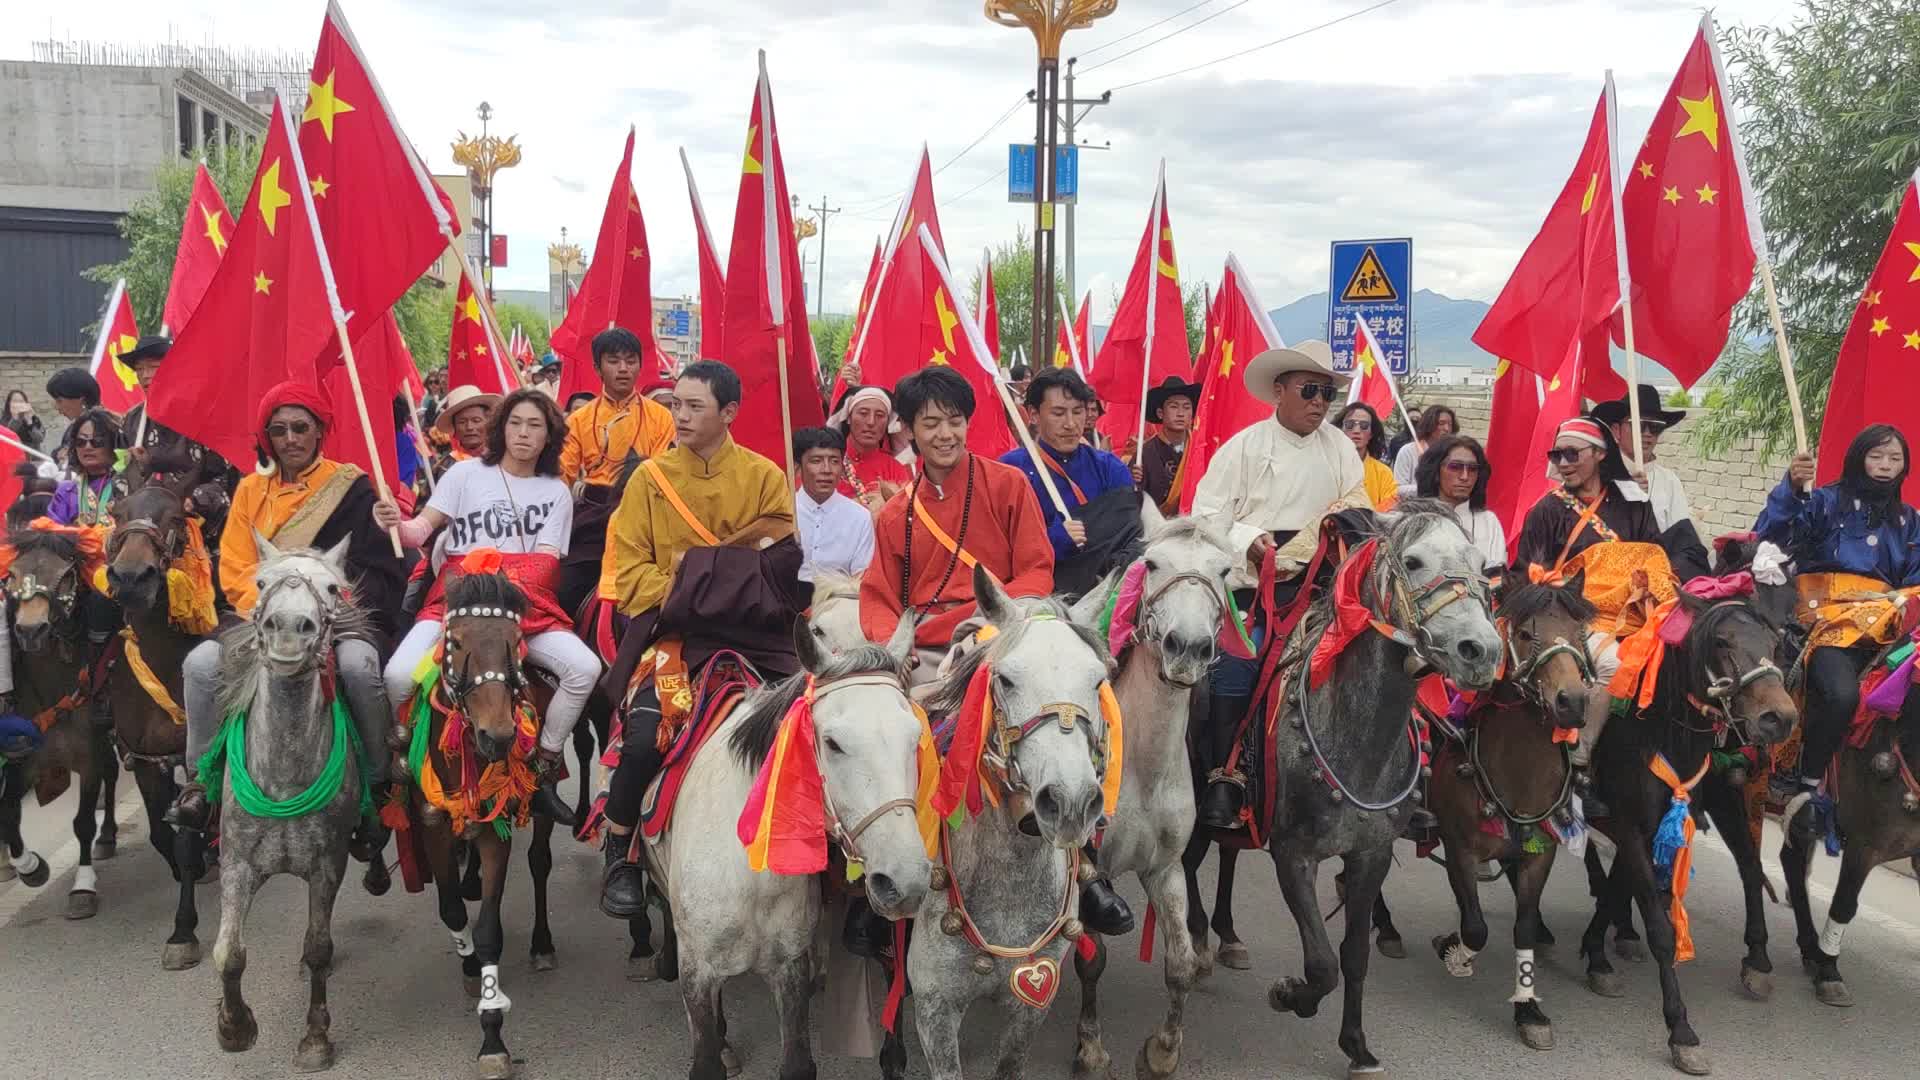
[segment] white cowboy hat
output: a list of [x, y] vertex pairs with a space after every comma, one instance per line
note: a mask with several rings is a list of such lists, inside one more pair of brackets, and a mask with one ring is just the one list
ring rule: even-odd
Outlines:
[[483, 392], [471, 384], [462, 384], [449, 391], [434, 422], [434, 427], [442, 433], [451, 436], [453, 421], [456, 414], [470, 407], [479, 406], [490, 410], [502, 400], [499, 395]]
[[1322, 376], [1343, 388], [1351, 382], [1351, 376], [1334, 371], [1330, 346], [1325, 341], [1311, 340], [1299, 343], [1295, 346], [1270, 349], [1256, 355], [1243, 367], [1243, 381], [1249, 394], [1260, 401], [1276, 405], [1278, 400], [1274, 384], [1277, 377], [1291, 372], [1306, 372]]

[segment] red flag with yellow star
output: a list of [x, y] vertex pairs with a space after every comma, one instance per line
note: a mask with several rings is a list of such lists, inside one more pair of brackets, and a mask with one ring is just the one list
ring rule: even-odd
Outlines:
[[983, 250], [979, 296], [979, 306], [976, 315], [989, 355], [997, 363], [1000, 353], [999, 313], [992, 273], [991, 250]]
[[1118, 449], [1141, 433], [1143, 390], [1159, 384], [1168, 374], [1187, 378], [1193, 366], [1166, 198], [1165, 167], [1162, 161], [1150, 214], [1128, 279], [1108, 331], [1092, 367], [1091, 383], [1107, 409], [1098, 426]]
[[933, 287], [926, 275], [927, 264], [917, 252], [922, 242], [921, 224], [945, 264], [944, 246], [932, 184], [930, 159], [925, 145], [888, 237], [873, 284], [873, 297], [857, 327], [858, 339], [848, 353], [859, 365], [863, 383], [891, 389], [901, 377], [926, 364], [926, 353], [921, 347], [921, 324], [925, 303]]
[[1495, 367], [1488, 432], [1485, 448], [1491, 467], [1487, 476], [1486, 506], [1501, 522], [1509, 541], [1509, 558], [1518, 539], [1524, 513], [1539, 496], [1536, 481], [1543, 482], [1547, 474], [1545, 461], [1527, 459], [1542, 409], [1545, 381], [1531, 371], [1500, 358]]
[[197, 167], [163, 309], [162, 334], [176, 333], [186, 325], [207, 289], [228, 245], [234, 222], [203, 161]]
[[462, 273], [452, 317], [447, 362], [448, 386], [472, 385], [483, 392], [504, 395], [519, 384], [506, 374], [505, 365], [487, 329], [484, 316], [468, 276]]
[[882, 248], [877, 238], [852, 322], [849, 340], [843, 353], [842, 362], [836, 370], [835, 375], [827, 401], [829, 408], [837, 407], [847, 387], [847, 367], [856, 353], [859, 333], [878, 283], [882, 261]]
[[[787, 468], [791, 457], [790, 432], [825, 423], [808, 324], [802, 276], [781, 147], [763, 51], [744, 158], [729, 258], [722, 353], [741, 378], [744, 399], [732, 430], [737, 442]], [[780, 393], [783, 357], [787, 405], [783, 415]]]
[[1350, 390], [1350, 401], [1368, 404], [1382, 420], [1403, 412], [1396, 385], [1382, 349], [1365, 319], [1356, 317], [1353, 321], [1355, 328], [1353, 342], [1354, 370], [1358, 375]]
[[968, 381], [977, 403], [968, 427], [967, 447], [975, 453], [996, 458], [1018, 445], [996, 384], [1001, 375], [979, 324], [967, 311], [931, 230], [931, 223], [923, 221], [917, 228], [916, 242], [912, 248], [923, 262], [915, 276], [927, 283], [928, 290], [920, 310], [918, 347], [910, 354], [922, 358], [921, 367], [948, 366]]
[[630, 126], [622, 157], [612, 181], [591, 260], [567, 308], [566, 316], [551, 336], [550, 347], [564, 362], [557, 397], [563, 403], [576, 393], [598, 393], [601, 384], [593, 363], [591, 343], [594, 336], [617, 325], [638, 335], [643, 350], [641, 371], [648, 372], [660, 369], [660, 350], [654, 337], [651, 289], [651, 254], [644, 221], [630, 172], [635, 134]]
[[254, 460], [254, 413], [267, 388], [294, 377], [317, 383], [316, 358], [337, 348], [329, 292], [298, 143], [292, 139], [293, 121], [282, 99], [273, 110], [256, 175], [223, 257], [193, 318], [180, 330], [152, 387], [150, 407], [153, 418], [239, 465]]
[[696, 232], [696, 244], [698, 252], [700, 291], [700, 326], [701, 330], [700, 359], [722, 359], [721, 348], [726, 288], [724, 266], [717, 254], [701, 200], [684, 149], [680, 149], [680, 155], [686, 178]]
[[[399, 126], [337, 3], [329, 3], [312, 67], [307, 102], [301, 115], [298, 137], [306, 169], [304, 176], [351, 340], [359, 340], [446, 250], [460, 229], [450, 202], [432, 181]], [[369, 399], [370, 408], [386, 405]]]
[[1209, 336], [1198, 368], [1202, 387], [1178, 480], [1181, 513], [1190, 512], [1197, 487], [1212, 457], [1228, 439], [1250, 425], [1273, 415], [1273, 406], [1247, 393], [1240, 365], [1266, 349], [1283, 347], [1284, 343], [1236, 256], [1230, 253], [1208, 322]]
[[[1683, 385], [1691, 387], [1715, 362], [1726, 345], [1734, 306], [1749, 293], [1756, 263], [1756, 251], [1735, 129], [1707, 17], [1700, 28], [1623, 181], [1622, 203], [1637, 351], [1663, 364]], [[1613, 333], [1617, 342], [1625, 342], [1620, 318], [1616, 317]]]
[[121, 356], [135, 347], [139, 334], [123, 279], [117, 279], [110, 294], [89, 369], [102, 391], [100, 405], [117, 415], [122, 415], [143, 400], [136, 377], [130, 366], [121, 360]]
[[[1836, 358], [1818, 446], [1817, 480], [1823, 484], [1838, 479], [1850, 442], [1867, 424], [1889, 423], [1908, 433], [1920, 431], [1920, 175], [1919, 171], [1907, 185], [1885, 247], [1867, 283]], [[1909, 503], [1920, 502], [1920, 480], [1909, 471], [1903, 497]]]
[[[1089, 377], [1090, 291], [1083, 296], [1076, 316], [1069, 323], [1063, 319], [1057, 329], [1056, 347], [1052, 362], [1054, 367], [1071, 367], [1085, 378]], [[1061, 302], [1063, 316], [1067, 314], [1064, 298]]]

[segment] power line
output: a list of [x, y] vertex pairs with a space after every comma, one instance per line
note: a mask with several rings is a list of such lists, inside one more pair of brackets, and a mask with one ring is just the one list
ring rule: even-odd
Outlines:
[[951, 197], [941, 203], [942, 207], [949, 206], [963, 199], [996, 180], [1006, 175], [1007, 167], [1003, 167], [984, 180], [956, 196]]
[[[1001, 127], [1015, 112], [1029, 102], [1024, 91], [1001, 115], [984, 129], [963, 149], [937, 168], [932, 170], [932, 175], [937, 176], [969, 154], [986, 138]], [[847, 208], [853, 218], [872, 220], [865, 216], [888, 203], [897, 202], [906, 192], [903, 188], [883, 196], [861, 201]]]
[[1297, 39], [1391, 5], [1398, 0], [1380, 0], [1372, 5], [1264, 43], [1221, 57], [1185, 68], [1111, 87], [1115, 91], [1132, 88], [1184, 75]]
[[1119, 37], [1100, 44], [1090, 49], [1082, 51], [1078, 54], [1080, 58], [1084, 58], [1104, 49], [1120, 43], [1212, 2], [1214, 0], [1199, 0], [1199, 1], [1179, 11]]
[[1126, 58], [1204, 24], [1245, 5], [1250, 0], [1237, 0], [1237, 2], [1188, 24], [1118, 55], [1090, 66], [1087, 70], [1089, 72]]

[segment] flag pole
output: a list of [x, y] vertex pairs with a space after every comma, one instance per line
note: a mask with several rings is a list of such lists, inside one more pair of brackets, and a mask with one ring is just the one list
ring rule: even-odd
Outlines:
[[401, 389], [410, 414], [414, 422], [414, 437], [416, 449], [421, 455], [421, 471], [425, 476], [428, 495], [432, 494], [435, 486], [430, 455], [422, 430], [423, 422], [420, 410], [413, 396], [410, 383], [403, 382]]
[[[1631, 296], [1631, 278], [1625, 239], [1621, 181], [1617, 148], [1617, 104], [1612, 69], [1606, 71], [1604, 92], [1606, 104], [1609, 168], [1620, 298], [1626, 354], [1631, 443], [1631, 461], [1635, 475], [1644, 479], [1645, 471], [1642, 449], [1642, 419], [1639, 404], [1639, 366], [1635, 343]], [[1593, 358], [1582, 357], [1582, 364], [1591, 362]]]
[[793, 440], [788, 363], [785, 265], [781, 257], [784, 245], [793, 242], [790, 226], [785, 236], [779, 235], [783, 222], [774, 182], [784, 176], [784, 168], [775, 159], [774, 122], [764, 48], [758, 53], [758, 102], [762, 176], [763, 255], [766, 261], [765, 279], [768, 303], [776, 344], [776, 361], [782, 425], [782, 451], [788, 488], [794, 488], [797, 470], [792, 448]]
[[1147, 299], [1146, 334], [1143, 352], [1139, 398], [1138, 421], [1134, 444], [1134, 462], [1138, 462], [1143, 452], [1147, 410], [1147, 398], [1156, 321], [1159, 262], [1158, 256], [1163, 216], [1165, 163], [1162, 158], [1149, 226], [1150, 263], [1148, 267], [1150, 282]]
[[[366, 441], [375, 484], [382, 501], [392, 502], [392, 494], [381, 467], [379, 448], [372, 432], [369, 413], [362, 384], [344, 320], [336, 313], [334, 324], [353, 395], [358, 418]], [[397, 527], [388, 530], [394, 554], [398, 558], [404, 555]]]
[[1791, 353], [1776, 292], [1770, 258], [1763, 252], [1759, 257], [1758, 264], [1764, 295], [1768, 310], [1794, 427], [1796, 452], [1805, 455], [1809, 448], [1807, 427]]

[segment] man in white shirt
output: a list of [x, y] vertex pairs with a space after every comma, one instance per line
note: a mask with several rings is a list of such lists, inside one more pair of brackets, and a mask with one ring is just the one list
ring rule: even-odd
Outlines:
[[[1196, 492], [1192, 515], [1208, 519], [1246, 557], [1228, 578], [1238, 607], [1245, 612], [1286, 609], [1304, 586], [1304, 569], [1316, 550], [1322, 518], [1340, 509], [1372, 507], [1365, 486], [1363, 465], [1346, 436], [1325, 422], [1337, 396], [1344, 397], [1350, 379], [1333, 371], [1330, 346], [1310, 340], [1292, 348], [1271, 349], [1254, 357], [1242, 371], [1247, 391], [1255, 397], [1274, 404], [1275, 416], [1239, 431], [1212, 458]], [[1202, 823], [1218, 828], [1236, 828], [1247, 799], [1247, 776], [1226, 764], [1252, 702], [1260, 662], [1222, 656], [1210, 673], [1211, 705], [1200, 745], [1210, 772], [1200, 811]], [[1264, 560], [1271, 549], [1275, 562], [1276, 585], [1272, 596], [1255, 596]], [[1261, 649], [1284, 647], [1284, 642], [1262, 642]], [[1252, 625], [1260, 627], [1265, 617], [1256, 614]]]
[[[1649, 384], [1640, 384], [1637, 389], [1641, 419], [1641, 448], [1645, 471], [1644, 487], [1651, 502], [1657, 526], [1664, 532], [1680, 522], [1693, 520], [1690, 505], [1682, 482], [1676, 472], [1656, 460], [1656, 445], [1662, 433], [1686, 419], [1686, 410], [1666, 410], [1657, 390]], [[1624, 398], [1595, 405], [1592, 414], [1594, 418], [1610, 426], [1625, 458], [1631, 467], [1632, 426], [1628, 400]]]
[[872, 513], [835, 489], [844, 478], [845, 437], [834, 428], [812, 427], [794, 432], [793, 457], [797, 461], [802, 485], [794, 501], [796, 525], [804, 560], [798, 575], [801, 581], [814, 582], [818, 573], [830, 573], [856, 578], [863, 574], [874, 555], [874, 529]]

